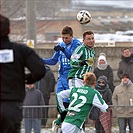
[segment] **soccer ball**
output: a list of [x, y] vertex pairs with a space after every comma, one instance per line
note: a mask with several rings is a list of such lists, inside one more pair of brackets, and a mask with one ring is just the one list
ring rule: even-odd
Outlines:
[[86, 24], [90, 22], [92, 18], [90, 13], [86, 10], [82, 10], [78, 12], [77, 15], [77, 19], [80, 23], [81, 24]]

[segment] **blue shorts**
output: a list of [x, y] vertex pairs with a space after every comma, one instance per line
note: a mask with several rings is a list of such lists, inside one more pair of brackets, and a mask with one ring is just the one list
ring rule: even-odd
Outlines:
[[[57, 82], [56, 89], [56, 94], [64, 90], [68, 90], [69, 89], [68, 80], [65, 76], [60, 76]], [[71, 101], [68, 99], [64, 99], [63, 103], [64, 102], [69, 103]]]

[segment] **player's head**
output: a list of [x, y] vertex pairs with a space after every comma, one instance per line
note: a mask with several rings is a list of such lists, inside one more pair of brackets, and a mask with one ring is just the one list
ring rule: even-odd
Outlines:
[[63, 41], [65, 44], [69, 44], [72, 40], [73, 36], [73, 31], [71, 27], [70, 26], [66, 26], [62, 29], [61, 34], [61, 36]]
[[94, 37], [94, 33], [92, 31], [88, 30], [84, 32], [83, 35], [83, 41], [84, 45], [90, 48], [93, 48], [94, 46], [95, 41]]
[[92, 72], [87, 72], [87, 73], [82, 76], [84, 76], [84, 80], [83, 81], [85, 85], [94, 86], [96, 83], [96, 77], [94, 73]]
[[9, 32], [10, 32], [9, 27], [10, 27], [10, 23], [9, 19], [5, 17], [0, 14], [0, 27], [1, 31], [0, 32], [1, 32], [0, 37], [3, 37], [8, 36]]

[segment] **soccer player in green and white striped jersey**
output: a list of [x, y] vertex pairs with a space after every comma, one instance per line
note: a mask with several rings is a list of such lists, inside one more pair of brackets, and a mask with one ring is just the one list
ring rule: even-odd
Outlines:
[[[78, 46], [73, 53], [71, 57], [70, 62], [71, 68], [68, 75], [69, 83], [69, 88], [72, 89], [74, 87], [80, 87], [84, 85], [83, 82], [83, 74], [87, 72], [90, 72], [92, 69], [93, 64], [95, 56], [94, 45], [95, 41], [94, 34], [92, 31], [88, 30], [83, 33], [83, 41], [82, 45]], [[59, 110], [61, 117], [61, 122], [62, 122], [65, 116], [65, 113], [62, 114], [60, 110], [60, 107]], [[53, 126], [55, 122], [56, 123], [55, 125], [59, 125], [60, 121], [59, 123], [57, 119], [53, 124]], [[58, 98], [57, 100], [57, 107], [58, 105]], [[66, 92], [67, 94], [67, 89]], [[53, 127], [54, 130], [54, 125]]]
[[71, 57], [70, 62], [71, 68], [68, 75], [69, 83], [69, 87], [70, 89], [74, 87], [78, 87], [83, 86], [83, 74], [87, 72], [90, 72], [92, 69], [93, 64], [95, 56], [94, 45], [95, 42], [94, 33], [91, 31], [88, 30], [83, 33], [83, 41], [82, 45], [78, 46], [73, 53]]
[[57, 94], [57, 98], [59, 103], [58, 105], [60, 106], [60, 111], [61, 109], [63, 113], [64, 112], [66, 111], [64, 106], [63, 105], [63, 99], [66, 98], [70, 97], [70, 104], [67, 111], [67, 114], [62, 124], [62, 128], [61, 128], [63, 133], [84, 133], [84, 131], [82, 129], [82, 125], [84, 122], [90, 111], [93, 105], [101, 109], [102, 112], [107, 112], [108, 110], [108, 106], [102, 98], [99, 92], [94, 89], [96, 82], [96, 78], [94, 74], [95, 73], [89, 72], [84, 75], [84, 81], [83, 79], [84, 85], [84, 86], [76, 88], [77, 87], [71, 89], [71, 91], [69, 90], [63, 91]]

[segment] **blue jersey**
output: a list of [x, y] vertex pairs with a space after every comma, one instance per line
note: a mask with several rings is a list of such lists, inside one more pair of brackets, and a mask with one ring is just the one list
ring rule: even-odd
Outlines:
[[70, 68], [70, 64], [69, 61], [71, 56], [73, 52], [77, 46], [81, 45], [81, 43], [78, 39], [74, 38], [73, 38], [70, 44], [67, 45], [63, 42], [58, 43], [57, 45], [61, 45], [60, 46], [65, 48], [65, 51], [64, 52], [60, 51], [55, 52], [52, 58], [48, 59], [44, 59], [43, 57], [43, 62], [44, 60], [45, 64], [51, 65], [55, 65], [58, 61], [59, 63], [59, 68], [58, 72], [59, 76], [63, 76], [62, 75], [66, 77], [68, 76], [68, 73], [71, 67]]
[[[43, 58], [44, 63], [50, 65], [55, 65], [58, 61], [59, 63], [58, 77], [58, 81], [56, 87], [56, 94], [60, 92], [60, 91], [67, 90], [69, 89], [68, 82], [68, 74], [70, 69], [71, 69], [69, 61], [73, 52], [76, 48], [78, 46], [82, 44], [80, 41], [75, 38], [73, 38], [70, 44], [67, 44], [67, 45], [63, 42], [58, 43], [57, 45], [61, 45], [60, 46], [65, 48], [64, 52], [60, 51], [55, 52], [53, 56], [51, 56], [53, 57], [49, 59], [45, 59]], [[69, 103], [69, 99], [64, 99], [64, 102]]]

